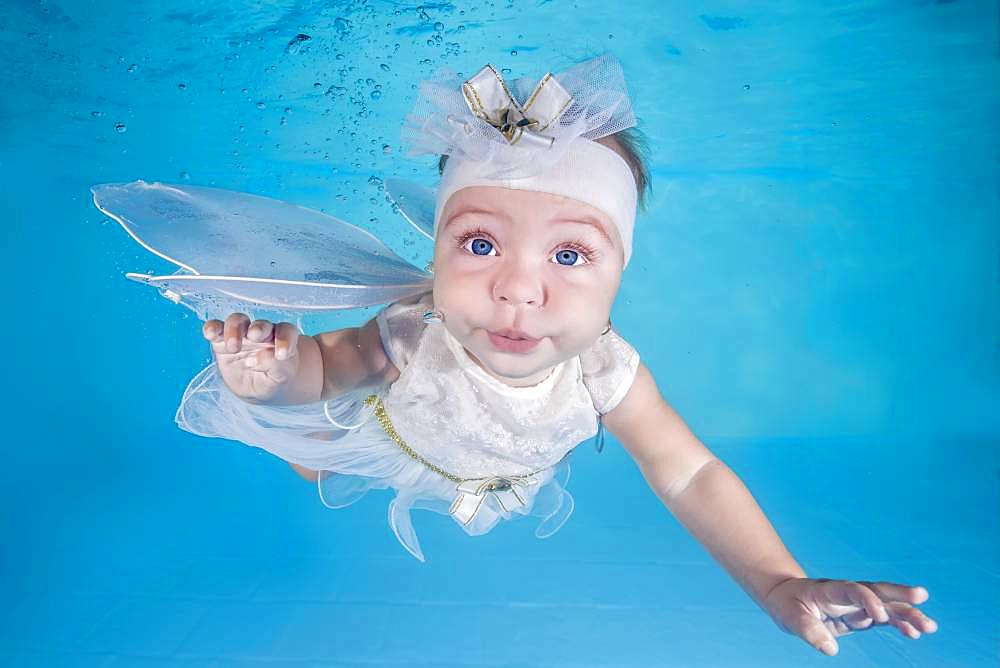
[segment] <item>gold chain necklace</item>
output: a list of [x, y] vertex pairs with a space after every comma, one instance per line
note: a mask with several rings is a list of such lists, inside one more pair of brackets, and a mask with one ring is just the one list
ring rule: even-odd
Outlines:
[[[409, 456], [444, 477], [454, 482], [463, 483], [469, 480], [478, 480], [482, 478], [465, 479], [449, 473], [425, 459], [406, 444], [396, 431], [390, 420], [381, 398], [375, 394], [367, 396], [364, 402], [366, 406], [374, 406], [375, 416], [388, 436]], [[550, 467], [543, 467], [529, 474], [501, 476], [494, 482], [490, 483], [488, 489], [494, 490], [499, 489], [506, 489], [510, 488], [510, 483], [505, 483], [503, 479], [512, 480], [527, 479]]]

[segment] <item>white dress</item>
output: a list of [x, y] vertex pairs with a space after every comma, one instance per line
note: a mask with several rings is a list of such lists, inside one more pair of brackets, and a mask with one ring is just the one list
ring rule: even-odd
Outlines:
[[328, 401], [296, 406], [264, 406], [245, 403], [228, 390], [212, 363], [192, 380], [177, 412], [178, 425], [198, 435], [235, 439], [264, 449], [283, 459], [321, 472], [317, 484], [320, 497], [326, 506], [339, 509], [357, 501], [370, 489], [394, 488], [397, 494], [389, 506], [389, 523], [400, 542], [415, 558], [425, 560], [411, 521], [410, 509], [421, 508], [451, 516], [470, 536], [488, 532], [502, 519], [531, 515], [541, 518], [535, 536], [548, 537], [557, 531], [573, 511], [573, 499], [565, 487], [569, 477], [569, 456], [577, 445], [598, 433], [599, 416], [613, 409], [628, 392], [639, 364], [639, 353], [611, 328], [581, 355], [556, 365], [546, 379], [530, 387], [509, 387], [479, 368], [442, 324], [424, 323], [423, 314], [433, 308], [431, 291], [387, 305], [376, 316], [385, 353], [401, 373], [392, 385], [363, 388]]

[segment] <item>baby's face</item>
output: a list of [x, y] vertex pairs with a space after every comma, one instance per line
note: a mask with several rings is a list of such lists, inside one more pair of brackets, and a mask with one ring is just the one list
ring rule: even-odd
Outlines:
[[[547, 193], [479, 186], [460, 189], [446, 201], [435, 240], [433, 305], [444, 314], [444, 326], [461, 343], [472, 360], [498, 380], [512, 386], [529, 386], [544, 380], [554, 366], [590, 348], [606, 327], [623, 268], [623, 245], [616, 226], [603, 212], [579, 201]], [[506, 351], [491, 339], [490, 333], [507, 328], [519, 330], [538, 341], [529, 352]], [[590, 220], [598, 229], [583, 222]]]

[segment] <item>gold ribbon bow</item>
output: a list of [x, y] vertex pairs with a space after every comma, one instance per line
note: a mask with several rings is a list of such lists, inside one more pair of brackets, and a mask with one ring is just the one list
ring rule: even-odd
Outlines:
[[525, 505], [525, 501], [518, 493], [516, 486], [521, 486], [539, 484], [536, 479], [516, 479], [504, 477], [491, 477], [463, 481], [457, 488], [460, 493], [455, 499], [448, 512], [464, 525], [468, 525], [475, 517], [486, 498], [487, 494], [493, 494], [503, 510], [509, 512], [516, 507]]
[[521, 143], [547, 149], [555, 138], [544, 134], [572, 103], [573, 98], [550, 73], [543, 76], [523, 106], [514, 99], [501, 76], [491, 65], [486, 65], [479, 72], [464, 83], [462, 89], [465, 100], [473, 114], [498, 129], [511, 145]]
[[[504, 511], [509, 512], [516, 507], [526, 505], [525, 501], [516, 490], [515, 486], [537, 485], [540, 481], [535, 477], [549, 467], [542, 468], [528, 474], [466, 479], [451, 474], [423, 458], [401, 439], [392, 424], [381, 398], [378, 394], [367, 395], [364, 404], [373, 408], [376, 418], [388, 436], [408, 455], [449, 480], [459, 483], [456, 488], [459, 492], [449, 509], [449, 513], [465, 525], [472, 521], [480, 509], [487, 494], [493, 494]], [[327, 413], [328, 420], [339, 426]], [[568, 451], [562, 458], [568, 457], [572, 451]]]

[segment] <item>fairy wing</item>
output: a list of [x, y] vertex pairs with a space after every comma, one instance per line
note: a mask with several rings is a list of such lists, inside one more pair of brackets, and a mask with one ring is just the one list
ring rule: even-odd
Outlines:
[[431, 290], [432, 275], [401, 258], [369, 232], [321, 212], [266, 197], [207, 187], [141, 182], [100, 184], [92, 188], [96, 207], [117, 222], [143, 247], [180, 268], [174, 275], [125, 274], [129, 278], [159, 289], [165, 297], [191, 308], [203, 318], [259, 308], [295, 314], [379, 305]]
[[420, 232], [433, 241], [434, 237], [434, 221], [436, 206], [436, 200], [434, 191], [417, 183], [396, 177], [391, 177], [384, 180], [385, 192], [395, 206], [397, 211]]

